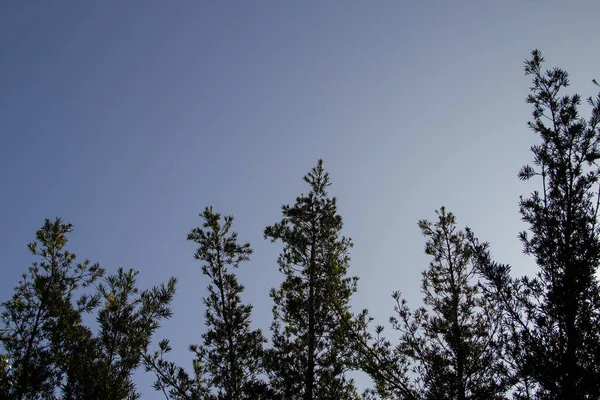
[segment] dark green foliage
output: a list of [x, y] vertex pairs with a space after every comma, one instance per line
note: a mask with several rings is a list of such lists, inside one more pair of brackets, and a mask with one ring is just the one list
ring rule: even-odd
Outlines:
[[539, 51], [534, 51], [525, 65], [525, 73], [533, 78], [533, 85], [526, 101], [533, 106], [533, 121], [528, 124], [541, 141], [532, 148], [534, 166], [524, 166], [518, 175], [521, 180], [537, 179], [542, 189], [520, 200], [520, 213], [530, 229], [520, 235], [525, 253], [534, 257], [539, 270], [534, 277], [511, 278], [509, 266], [493, 263], [486, 244], [478, 244], [478, 253], [481, 270], [489, 280], [490, 297], [503, 304], [507, 311], [505, 322], [511, 333], [505, 352], [512, 362], [517, 383], [518, 398], [549, 399], [600, 399], [600, 295], [596, 275], [600, 254], [597, 220], [599, 168], [596, 162], [600, 155], [599, 148], [600, 96], [588, 100], [592, 114], [587, 121], [578, 114], [582, 99], [577, 95], [562, 95], [563, 90], [569, 86], [568, 74], [560, 69], [542, 71], [543, 59]]
[[64, 249], [67, 242], [67, 234], [72, 231], [72, 226], [57, 219], [53, 221], [46, 220], [43, 227], [36, 233], [37, 241], [28, 245], [32, 253], [42, 260], [34, 263], [24, 275], [15, 290], [12, 299], [2, 304], [2, 316], [5, 327], [1, 336], [2, 345], [6, 367], [3, 372], [1, 386], [3, 390], [2, 397], [9, 399], [51, 399], [55, 397], [55, 392], [63, 382], [63, 371], [68, 368], [77, 350], [91, 337], [90, 331], [82, 325], [82, 315], [94, 309], [99, 301], [99, 296], [82, 295], [75, 302], [73, 299], [76, 289], [89, 286], [102, 276], [103, 271], [98, 264], [90, 264], [89, 260], [77, 264], [75, 255]]
[[211, 393], [211, 398], [227, 400], [256, 399], [267, 392], [266, 387], [259, 379], [259, 375], [262, 371], [262, 347], [265, 340], [260, 330], [252, 330], [250, 326], [252, 306], [242, 304], [240, 295], [244, 289], [229, 268], [238, 268], [241, 263], [248, 261], [252, 251], [248, 243], [240, 245], [237, 241], [237, 234], [231, 231], [233, 217], [229, 216], [222, 221], [221, 214], [215, 213], [209, 206], [202, 215], [204, 222], [202, 228], [194, 228], [187, 238], [198, 245], [195, 255], [196, 259], [204, 262], [202, 269], [203, 274], [209, 277], [208, 296], [202, 299], [206, 307], [205, 315], [207, 330], [202, 335], [203, 342], [201, 346], [193, 345], [189, 349], [195, 353], [194, 368], [194, 378], [190, 377], [184, 369], [164, 360], [164, 354], [171, 350], [168, 341], [163, 341], [159, 352], [148, 357], [148, 368], [157, 372], [156, 388], [170, 392], [172, 398], [179, 399], [205, 398]]
[[[168, 285], [139, 293], [135, 285], [136, 272], [119, 270], [117, 274], [106, 278], [106, 283], [95, 287], [92, 295], [84, 293], [74, 298], [79, 289], [90, 290], [93, 284], [103, 277], [104, 271], [98, 264], [76, 263], [76, 256], [64, 249], [73, 226], [48, 219], [37, 233], [37, 241], [29, 245], [31, 252], [43, 260], [34, 264], [23, 277], [11, 300], [4, 303], [2, 315], [5, 327], [1, 334], [4, 367], [0, 374], [1, 399], [133, 399], [139, 397], [131, 378], [160, 320], [170, 316], [169, 304], [175, 292], [175, 280], [171, 279]], [[82, 321], [84, 314], [94, 312], [104, 299], [104, 307], [98, 313], [99, 332], [96, 336]]]
[[207, 208], [203, 215], [205, 222], [202, 228], [194, 228], [187, 238], [199, 245], [194, 258], [206, 262], [202, 267], [203, 273], [211, 279], [212, 283], [208, 288], [210, 294], [203, 299], [206, 306], [205, 318], [208, 329], [203, 335], [203, 346], [191, 346], [199, 360], [205, 360], [208, 372], [211, 377], [210, 384], [218, 390], [217, 398], [230, 400], [248, 398], [245, 393], [246, 389], [257, 383], [257, 377], [261, 370], [261, 362], [262, 346], [265, 340], [260, 330], [252, 330], [250, 326], [252, 306], [241, 303], [240, 293], [245, 289], [237, 280], [236, 275], [229, 271], [228, 267], [238, 268], [241, 263], [247, 261], [252, 253], [249, 242], [242, 245], [237, 244], [237, 232], [230, 233], [233, 217], [225, 217], [221, 226], [221, 214], [213, 213], [212, 208]]
[[152, 372], [157, 376], [153, 386], [156, 391], [162, 391], [167, 399], [180, 400], [214, 400], [215, 398], [211, 391], [207, 377], [207, 369], [201, 360], [193, 360], [193, 367], [194, 375], [192, 376], [182, 367], [171, 361], [165, 360], [165, 355], [169, 353], [172, 349], [168, 339], [162, 339], [159, 344], [159, 350], [151, 354], [146, 354], [144, 358], [144, 362], [147, 372]]
[[[303, 180], [311, 186], [309, 194], [298, 197], [294, 206], [284, 205], [282, 209], [283, 217], [281, 221], [265, 229], [265, 237], [275, 241], [280, 240], [284, 246], [278, 260], [280, 272], [284, 274], [284, 280], [279, 289], [272, 289], [271, 296], [275, 304], [273, 308], [272, 341], [273, 346], [268, 355], [269, 372], [272, 385], [284, 399], [350, 399], [356, 396], [353, 382], [344, 375], [349, 367], [350, 333], [348, 329], [350, 295], [356, 291], [357, 278], [347, 276], [351, 241], [341, 235], [342, 219], [337, 213], [336, 199], [328, 196], [327, 189], [330, 184], [329, 176], [324, 170], [321, 160]], [[341, 324], [340, 317], [346, 320]]]
[[371, 349], [377, 370], [367, 369], [374, 380], [379, 394], [387, 398], [402, 398], [436, 400], [449, 400], [502, 399], [507, 389], [506, 372], [497, 338], [501, 328], [501, 314], [492, 302], [483, 295], [481, 287], [476, 278], [476, 271], [472, 262], [472, 254], [467, 232], [457, 230], [455, 216], [442, 208], [437, 212], [438, 218], [435, 224], [421, 219], [419, 226], [427, 241], [425, 248], [426, 254], [432, 257], [429, 268], [422, 273], [423, 306], [412, 312], [398, 291], [393, 294], [396, 315], [390, 318], [391, 326], [400, 334], [398, 345], [392, 345], [391, 341], [382, 336], [383, 329], [380, 325], [376, 330], [377, 335]]
[[[92, 343], [90, 348], [86, 348], [82, 361], [86, 364], [76, 364], [73, 379], [73, 388], [71, 398], [104, 399], [135, 399], [140, 397], [132, 380], [132, 374], [140, 364], [142, 354], [146, 353], [153, 334], [159, 326], [159, 321], [172, 315], [169, 305], [175, 293], [175, 281], [174, 277], [165, 285], [140, 292], [136, 285], [137, 271], [119, 269], [116, 275], [107, 277], [105, 284], [101, 284], [98, 289], [103, 298], [103, 307], [98, 313], [99, 332]], [[87, 365], [84, 370], [81, 365]]]

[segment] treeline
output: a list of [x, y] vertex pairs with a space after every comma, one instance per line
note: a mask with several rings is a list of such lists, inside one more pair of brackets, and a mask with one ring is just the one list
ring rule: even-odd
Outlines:
[[[168, 359], [171, 345], [166, 338], [153, 345], [153, 335], [163, 320], [172, 316], [170, 304], [175, 294], [176, 279], [143, 291], [136, 283], [137, 271], [120, 269], [110, 276], [97, 264], [79, 260], [65, 247], [73, 226], [58, 220], [46, 220], [29, 249], [38, 260], [24, 273], [11, 298], [2, 304], [0, 391], [2, 399], [135, 399], [141, 397], [131, 376], [140, 366], [155, 377], [154, 388], [170, 400], [239, 399], [331, 400], [346, 399], [474, 400], [479, 399], [600, 399], [600, 288], [596, 273], [600, 259], [600, 240], [598, 227], [600, 156], [600, 95], [589, 99], [590, 117], [580, 117], [581, 96], [562, 93], [569, 85], [568, 74], [561, 69], [543, 70], [541, 53], [535, 50], [525, 64], [525, 73], [534, 81], [526, 101], [534, 108], [529, 126], [538, 138], [532, 147], [533, 161], [521, 169], [518, 179], [535, 181], [538, 189], [520, 200], [520, 213], [529, 228], [520, 234], [524, 252], [534, 258], [538, 269], [534, 276], [514, 276], [509, 266], [493, 261], [488, 244], [479, 240], [469, 228], [460, 228], [454, 215], [442, 207], [433, 221], [421, 220], [418, 224], [425, 238], [425, 251], [432, 261], [422, 274], [423, 307], [411, 309], [399, 291], [394, 293], [394, 314], [389, 321], [395, 339], [391, 340], [382, 325], [374, 326], [368, 311], [352, 312], [350, 302], [359, 278], [349, 275], [351, 240], [342, 235], [342, 218], [337, 211], [336, 199], [328, 194], [331, 179], [320, 161], [304, 178], [309, 193], [282, 207], [281, 220], [265, 228], [264, 238], [284, 245], [277, 260], [284, 282], [272, 290], [273, 316], [269, 338], [251, 326], [253, 306], [242, 301], [243, 286], [235, 274], [252, 256], [250, 244], [240, 242], [233, 228], [233, 217], [224, 217], [208, 206], [201, 215], [203, 223], [187, 235], [198, 246], [194, 255], [210, 283], [203, 301], [206, 328], [198, 345], [190, 345], [190, 364], [181, 366]], [[375, 385], [359, 394], [349, 371], [365, 371]], [[93, 327], [84, 321], [97, 320]]]

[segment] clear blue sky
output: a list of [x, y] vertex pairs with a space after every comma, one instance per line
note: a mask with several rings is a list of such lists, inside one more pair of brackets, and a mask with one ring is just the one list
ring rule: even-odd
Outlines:
[[[550, 67], [557, 65], [570, 72], [574, 89], [586, 96], [593, 93], [592, 78], [600, 78], [598, 18], [600, 1], [374, 1], [31, 1], [0, 2], [0, 236], [1, 300], [8, 299], [18, 278], [32, 260], [25, 247], [46, 217], [60, 216], [75, 225], [69, 248], [80, 257], [98, 261], [111, 273], [119, 266], [141, 270], [140, 285], [147, 287], [177, 275], [180, 281], [172, 318], [158, 334], [173, 339], [175, 360], [191, 366], [187, 345], [199, 342], [203, 325], [201, 300], [207, 283], [193, 257], [194, 245], [185, 241], [188, 231], [200, 223], [198, 215], [207, 204], [236, 217], [235, 230], [256, 249], [252, 261], [240, 269], [239, 278], [247, 286], [243, 299], [254, 304], [254, 325], [267, 330], [272, 317], [268, 290], [281, 280], [275, 260], [280, 247], [263, 240], [263, 228], [280, 219], [280, 206], [306, 190], [301, 178], [322, 157], [330, 174], [347, 235], [355, 239], [351, 271], [362, 279], [353, 303], [357, 309], [368, 307], [382, 324], [392, 312], [391, 292], [400, 289], [414, 306], [419, 304], [420, 273], [427, 265], [417, 219], [435, 217], [434, 210], [443, 205], [456, 214], [460, 225], [470, 225], [481, 239], [489, 241], [498, 260], [512, 263], [516, 273], [531, 271], [531, 261], [523, 257], [516, 233], [523, 228], [518, 212], [518, 196], [532, 189], [515, 178], [519, 167], [530, 160], [529, 148], [535, 139], [526, 126], [531, 111], [524, 101], [530, 82], [523, 75], [522, 63], [534, 47], [542, 49]], [[147, 377], [138, 380], [145, 399], [159, 399]]]

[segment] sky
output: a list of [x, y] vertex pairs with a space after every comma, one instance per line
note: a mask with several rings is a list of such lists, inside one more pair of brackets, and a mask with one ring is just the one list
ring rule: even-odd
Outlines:
[[[354, 310], [368, 308], [378, 323], [384, 324], [393, 312], [392, 291], [400, 290], [412, 306], [420, 305], [420, 275], [429, 263], [417, 223], [420, 218], [435, 220], [435, 210], [443, 205], [457, 216], [459, 226], [470, 226], [482, 241], [489, 241], [496, 260], [511, 264], [515, 275], [534, 272], [533, 261], [523, 255], [517, 233], [527, 227], [519, 220], [518, 199], [538, 186], [518, 181], [517, 170], [532, 159], [528, 148], [537, 141], [526, 125], [531, 109], [524, 101], [531, 81], [523, 74], [523, 62], [535, 47], [543, 51], [548, 69], [557, 65], [570, 73], [572, 90], [586, 96], [595, 94], [591, 79], [600, 77], [598, 1], [425, 1], [157, 1], [0, 1], [0, 301], [8, 300], [19, 277], [34, 260], [26, 248], [46, 218], [60, 217], [74, 225], [68, 248], [80, 258], [99, 262], [110, 273], [119, 267], [139, 269], [139, 286], [148, 288], [176, 275], [179, 281], [171, 319], [165, 322], [155, 338], [169, 337], [174, 345], [173, 360], [191, 367], [187, 344], [198, 343], [204, 327], [202, 299], [208, 282], [193, 257], [194, 244], [186, 241], [187, 232], [202, 223], [198, 215], [209, 204], [224, 215], [235, 215], [234, 226], [241, 241], [250, 241], [255, 254], [237, 273], [246, 288], [242, 300], [254, 304], [253, 326], [269, 331], [272, 303], [267, 293], [282, 280], [275, 261], [281, 246], [263, 239], [263, 229], [281, 218], [280, 208], [308, 190], [301, 178], [322, 158], [333, 182], [330, 193], [337, 197], [345, 234], [354, 240], [350, 273], [360, 277], [359, 290], [352, 299]], [[152, 376], [135, 375], [144, 399], [164, 398], [150, 388]], [[361, 376], [358, 384], [369, 385]]]

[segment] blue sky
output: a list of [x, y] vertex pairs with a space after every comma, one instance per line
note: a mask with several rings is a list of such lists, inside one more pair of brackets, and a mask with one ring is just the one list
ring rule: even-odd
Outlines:
[[[533, 48], [542, 49], [549, 67], [560, 66], [570, 72], [573, 90], [586, 96], [594, 93], [591, 78], [600, 78], [597, 23], [600, 1], [521, 1], [492, 2], [310, 1], [104, 1], [91, 2], [63, 1], [7, 1], [0, 3], [0, 236], [1, 300], [7, 299], [18, 279], [32, 260], [25, 247], [46, 217], [59, 216], [75, 225], [69, 248], [80, 257], [98, 261], [111, 273], [119, 266], [140, 269], [140, 285], [148, 287], [176, 275], [180, 281], [172, 318], [158, 334], [172, 338], [175, 360], [190, 366], [187, 344], [199, 342], [203, 326], [201, 298], [207, 283], [193, 257], [194, 245], [185, 241], [187, 233], [201, 222], [198, 215], [206, 205], [236, 217], [234, 224], [242, 240], [250, 241], [256, 255], [238, 273], [247, 288], [243, 299], [254, 304], [254, 325], [267, 330], [272, 317], [268, 289], [281, 281], [276, 262], [279, 247], [262, 239], [263, 228], [280, 219], [280, 207], [307, 189], [300, 178], [323, 157], [345, 224], [344, 233], [354, 239], [351, 272], [361, 278], [353, 303], [357, 309], [366, 308], [383, 324], [392, 312], [391, 292], [400, 289], [414, 306], [419, 304], [420, 272], [428, 266], [417, 220], [435, 218], [434, 210], [443, 205], [456, 214], [460, 225], [470, 225], [481, 239], [490, 241], [497, 260], [511, 263], [516, 273], [530, 273], [533, 263], [522, 255], [516, 233], [523, 228], [518, 212], [518, 196], [532, 189], [515, 178], [519, 167], [530, 160], [529, 148], [536, 140], [526, 126], [531, 111], [524, 101], [530, 82], [523, 74], [523, 62]], [[138, 379], [145, 400], [162, 398], [150, 388], [151, 377]]]

